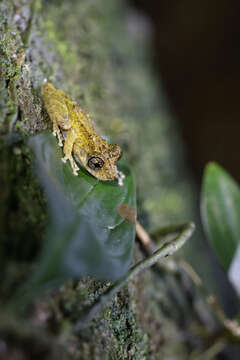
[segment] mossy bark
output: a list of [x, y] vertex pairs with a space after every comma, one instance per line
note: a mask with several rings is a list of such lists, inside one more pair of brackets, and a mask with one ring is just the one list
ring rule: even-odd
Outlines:
[[[66, 91], [91, 113], [95, 114], [99, 127], [112, 136], [123, 148], [132, 164], [138, 180], [139, 194], [139, 215], [148, 226], [162, 224], [165, 219], [182, 221], [181, 214], [184, 210], [186, 218], [192, 206], [185, 202], [187, 210], [181, 208], [179, 199], [185, 197], [186, 190], [174, 180], [166, 187], [166, 178], [170, 179], [176, 162], [168, 150], [170, 135], [174, 134], [175, 128], [166, 112], [159, 109], [153, 78], [149, 70], [147, 56], [148, 24], [119, 0], [110, 1], [45, 1], [3, 0], [0, 4], [1, 55], [0, 70], [0, 167], [1, 171], [0, 216], [1, 243], [0, 247], [1, 269], [0, 357], [12, 359], [14, 354], [25, 359], [65, 358], [74, 359], [186, 359], [194, 347], [200, 350], [208, 345], [207, 336], [216, 325], [207, 308], [197, 309], [194, 299], [198, 297], [185, 278], [177, 278], [165, 272], [147, 272], [123, 288], [95, 319], [84, 329], [76, 333], [72, 333], [72, 325], [81, 315], [87, 305], [100, 295], [107, 285], [87, 278], [77, 282], [70, 281], [64, 284], [56, 291], [43, 295], [24, 313], [25, 321], [17, 317], [7, 309], [7, 304], [16, 287], [23, 282], [34, 268], [34, 260], [44, 238], [44, 230], [47, 220], [47, 209], [45, 197], [32, 172], [32, 156], [26, 143], [28, 136], [44, 130], [51, 131], [51, 125], [42, 103], [41, 88], [45, 78]], [[161, 186], [164, 182], [168, 197], [168, 202], [162, 197]], [[173, 148], [180, 150], [181, 144], [175, 138]], [[143, 256], [136, 245], [135, 260]], [[204, 330], [200, 337], [189, 327], [199, 330]], [[161, 199], [164, 212], [158, 210]], [[160, 136], [164, 140], [162, 145], [157, 140]], [[142, 33], [138, 32], [140, 27], [146, 30]], [[159, 157], [162, 161], [160, 170]]]

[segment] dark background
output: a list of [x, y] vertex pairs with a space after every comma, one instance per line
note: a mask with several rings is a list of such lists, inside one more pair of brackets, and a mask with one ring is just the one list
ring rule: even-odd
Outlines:
[[203, 168], [208, 161], [216, 161], [223, 166], [240, 182], [239, 151], [240, 123], [240, 73], [239, 69], [240, 63], [240, 2], [231, 0], [204, 0], [200, 1], [184, 0], [147, 0], [128, 0], [132, 4], [149, 16], [153, 26], [154, 61], [159, 77], [168, 95], [171, 106], [179, 122], [183, 137], [188, 148], [189, 161], [196, 175], [197, 181], [201, 181]]

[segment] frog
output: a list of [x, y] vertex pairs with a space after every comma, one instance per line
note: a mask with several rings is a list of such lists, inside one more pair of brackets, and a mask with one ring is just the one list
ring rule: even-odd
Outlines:
[[59, 146], [63, 147], [64, 156], [62, 160], [64, 163], [69, 160], [74, 175], [77, 176], [79, 168], [77, 162], [96, 178], [102, 181], [109, 181], [117, 179], [119, 185], [123, 185], [124, 174], [118, 170], [116, 164], [122, 155], [122, 150], [120, 146], [116, 144], [110, 144], [98, 134], [94, 127], [91, 119], [88, 113], [83, 109], [61, 89], [57, 89], [50, 82], [46, 82], [43, 86], [43, 98], [44, 104], [53, 126], [53, 135], [57, 137]]

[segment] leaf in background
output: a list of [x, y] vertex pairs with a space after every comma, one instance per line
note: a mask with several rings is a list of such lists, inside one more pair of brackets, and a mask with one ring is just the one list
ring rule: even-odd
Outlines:
[[209, 240], [225, 270], [229, 270], [230, 266], [240, 242], [240, 190], [238, 186], [231, 176], [216, 163], [211, 163], [206, 166], [203, 181], [203, 185], [201, 199], [201, 215], [204, 228], [207, 233]]
[[63, 164], [61, 160], [62, 150], [57, 146], [56, 141], [51, 134], [41, 134], [31, 138], [29, 143], [34, 152], [36, 159], [36, 172], [45, 191], [48, 200], [50, 217], [50, 221], [42, 251], [36, 271], [29, 284], [45, 285], [50, 282], [60, 281], [67, 277], [79, 278], [86, 275], [105, 280], [115, 280], [121, 278], [128, 270], [131, 262], [135, 235], [135, 225], [122, 218], [117, 211], [117, 206], [123, 202], [135, 208], [136, 204], [135, 184], [129, 170], [122, 165], [118, 166], [126, 176], [123, 186], [119, 186], [116, 181], [102, 182], [89, 175], [85, 170], [79, 169], [79, 176], [74, 176], [69, 164]]

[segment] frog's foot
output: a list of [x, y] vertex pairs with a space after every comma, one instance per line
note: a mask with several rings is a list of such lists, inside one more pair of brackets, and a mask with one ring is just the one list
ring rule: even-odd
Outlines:
[[71, 155], [67, 155], [63, 158], [62, 159], [62, 160], [65, 164], [67, 160], [69, 160], [73, 171], [73, 173], [76, 177], [78, 174], [78, 172], [76, 172], [80, 169], [79, 168], [75, 162]]
[[78, 172], [79, 168], [78, 170], [74, 169], [73, 172], [74, 176], [78, 176]]
[[116, 177], [118, 181], [118, 185], [121, 186], [123, 186], [124, 182], [123, 180], [125, 179], [125, 174], [122, 172], [117, 170], [117, 174]]
[[53, 130], [52, 134], [56, 137], [58, 138], [58, 144], [61, 148], [63, 145], [63, 138], [61, 133], [59, 129], [55, 127]]

